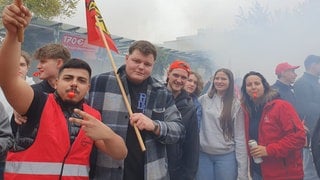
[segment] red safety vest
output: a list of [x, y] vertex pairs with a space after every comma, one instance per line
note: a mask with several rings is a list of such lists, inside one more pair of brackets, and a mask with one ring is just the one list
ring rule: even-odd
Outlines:
[[[57, 103], [52, 94], [50, 94], [48, 98], [42, 113], [38, 130], [38, 132], [33, 144], [25, 150], [20, 152], [9, 152], [7, 156], [4, 177], [6, 179], [14, 179], [33, 180], [37, 179], [42, 180], [58, 180], [60, 175], [63, 180], [68, 179], [87, 180], [88, 179], [90, 153], [92, 148], [93, 142], [90, 138], [86, 136], [83, 130], [81, 129], [71, 147], [70, 146], [70, 142], [68, 129], [65, 117], [60, 107]], [[83, 107], [84, 111], [92, 115], [101, 121], [100, 113], [84, 103]]]

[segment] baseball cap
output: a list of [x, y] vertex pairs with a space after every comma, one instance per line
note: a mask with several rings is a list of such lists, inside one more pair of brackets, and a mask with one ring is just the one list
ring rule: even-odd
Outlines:
[[178, 69], [176, 68], [182, 69], [188, 72], [188, 74], [189, 74], [191, 70], [189, 64], [181, 60], [176, 60], [174, 61], [173, 61], [169, 67], [169, 71], [173, 70], [174, 69]]
[[275, 70], [275, 74], [278, 75], [287, 70], [292, 69], [296, 69], [300, 67], [301, 66], [295, 66], [288, 64], [290, 63], [284, 62], [282, 63], [281, 63], [277, 65]]

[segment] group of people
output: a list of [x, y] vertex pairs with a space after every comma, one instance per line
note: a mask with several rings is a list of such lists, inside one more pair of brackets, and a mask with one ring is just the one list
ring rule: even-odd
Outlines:
[[[282, 179], [307, 179], [312, 173], [318, 178], [313, 162], [320, 165], [320, 153], [313, 155], [310, 149], [320, 152], [320, 136], [315, 134], [320, 131], [319, 117], [320, 93], [318, 78], [320, 74], [320, 57], [312, 55], [305, 60], [306, 73], [294, 84], [296, 76], [295, 71], [300, 66], [293, 66], [287, 63], [281, 63], [276, 68], [277, 81], [272, 87], [261, 73], [252, 71], [246, 74], [243, 79], [241, 89], [241, 98], [235, 91], [235, 80], [232, 72], [225, 68], [218, 69], [212, 77], [212, 84], [205, 93], [201, 94], [203, 90], [203, 80], [197, 72], [193, 71], [188, 63], [182, 60], [175, 60], [169, 65], [165, 84], [151, 76], [157, 56], [157, 50], [153, 44], [143, 40], [132, 43], [125, 58], [125, 63], [115, 72], [107, 72], [91, 77], [91, 68], [84, 60], [72, 58], [68, 50], [60, 44], [48, 44], [36, 50], [34, 57], [38, 60], [39, 77], [42, 81], [38, 84], [30, 85], [19, 75], [18, 71], [22, 54], [21, 45], [18, 41], [19, 29], [27, 27], [31, 19], [31, 12], [25, 7], [12, 4], [4, 8], [2, 15], [3, 24], [6, 29], [6, 35], [0, 50], [0, 86], [7, 100], [14, 111], [12, 118], [5, 111], [0, 102], [1, 154], [5, 158], [4, 179], [63, 179], [164, 180], [169, 179], [178, 180], [235, 179], [246, 180], [251, 178], [255, 180]], [[136, 129], [138, 129], [146, 150], [141, 149]], [[248, 145], [248, 140], [256, 140], [257, 146], [252, 147]], [[255, 163], [255, 158], [262, 158], [262, 163]], [[128, 98], [130, 110], [123, 98]], [[119, 85], [120, 80], [123, 90]]]
[[319, 98], [320, 88], [319, 80], [320, 72], [320, 56], [310, 55], [306, 57], [304, 63], [305, 71], [303, 75], [296, 81], [297, 75], [294, 71], [301, 66], [293, 66], [286, 62], [278, 64], [275, 70], [275, 73], [279, 79], [271, 86], [276, 89], [279, 93], [282, 99], [287, 100], [294, 108], [299, 115], [300, 119], [303, 123], [305, 128], [306, 134], [306, 142], [304, 146], [302, 151], [303, 155], [303, 164], [304, 180], [312, 180], [319, 179], [320, 173], [319, 154], [320, 150], [319, 144], [320, 142], [319, 137], [320, 128], [317, 124], [320, 117], [320, 112], [318, 108], [316, 108], [320, 106], [320, 96]]
[[[271, 86], [261, 73], [252, 71], [246, 74], [242, 80], [240, 101], [236, 96], [232, 71], [223, 68], [216, 71], [212, 79], [212, 86], [202, 95], [198, 99], [202, 108], [202, 115], [200, 129], [200, 150], [199, 165], [197, 179], [237, 179], [248, 179], [247, 168], [253, 180], [266, 179], [296, 179], [313, 180], [320, 179], [320, 113], [319, 109], [320, 103], [320, 85], [319, 81], [320, 71], [320, 56], [310, 55], [304, 60], [305, 73], [296, 81], [297, 75], [295, 70], [301, 66], [293, 66], [286, 62], [278, 64], [274, 70], [278, 80]], [[259, 144], [255, 147], [249, 147], [248, 140], [254, 140]], [[262, 158], [263, 163], [255, 163], [254, 158]], [[249, 162], [247, 162], [246, 151], [248, 151]]]

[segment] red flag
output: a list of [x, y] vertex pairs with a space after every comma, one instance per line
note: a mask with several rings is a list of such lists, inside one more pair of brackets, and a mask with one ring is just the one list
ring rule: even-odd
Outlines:
[[[105, 24], [98, 8], [94, 0], [86, 0], [86, 13], [87, 25], [88, 43], [98, 46], [105, 47], [103, 41], [100, 36], [99, 34], [100, 34], [99, 26], [101, 27], [104, 33], [104, 36], [107, 42], [110, 49], [117, 53], [118, 53], [117, 47], [112, 39], [110, 34]], [[98, 22], [96, 22], [95, 16], [97, 16], [98, 20]]]

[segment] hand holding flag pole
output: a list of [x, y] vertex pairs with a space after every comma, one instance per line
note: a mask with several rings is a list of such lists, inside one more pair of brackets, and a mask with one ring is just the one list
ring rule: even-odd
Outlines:
[[[116, 78], [120, 89], [124, 100], [124, 101], [130, 117], [133, 113], [130, 104], [127, 97], [122, 83], [118, 73], [117, 74], [117, 69], [112, 55], [108, 44], [105, 38], [104, 37], [104, 33], [100, 25], [98, 25], [100, 34], [107, 51], [107, 53], [111, 62]], [[140, 145], [141, 150], [144, 151], [146, 150], [145, 146], [142, 139], [141, 134], [139, 130], [135, 124], [133, 126], [137, 137]], [[99, 22], [99, 19], [95, 15], [96, 22]]]
[[[24, 40], [24, 28], [18, 28], [18, 42], [23, 42]], [[20, 8], [21, 8], [22, 4], [22, 0], [14, 0], [14, 4]]]
[[[112, 50], [118, 53], [118, 51], [104, 23], [100, 13], [94, 1], [95, 0], [86, 0], [86, 13], [87, 21], [88, 39], [88, 43], [103, 47], [105, 47], [113, 68], [123, 99], [130, 116], [133, 114], [130, 103], [129, 102], [122, 83], [120, 78], [117, 72], [117, 69], [112, 55], [110, 50]], [[133, 125], [139, 144], [142, 151], [145, 151], [146, 149], [140, 132], [136, 125]]]

